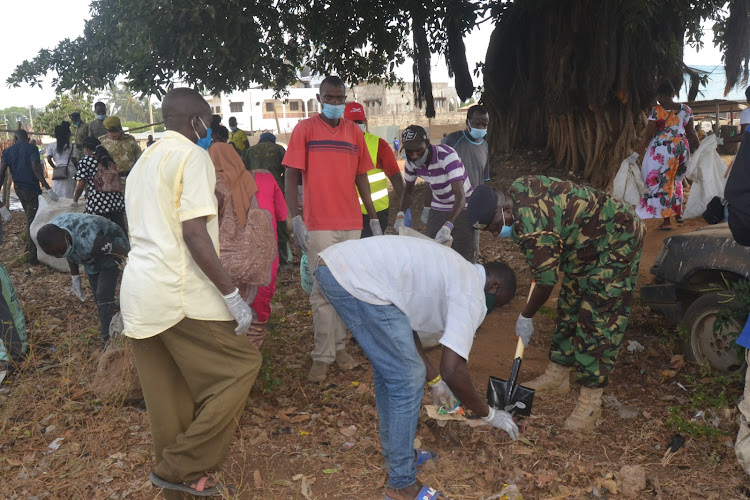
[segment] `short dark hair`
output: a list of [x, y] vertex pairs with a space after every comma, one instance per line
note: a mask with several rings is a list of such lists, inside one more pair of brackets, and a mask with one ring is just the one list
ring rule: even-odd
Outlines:
[[324, 86], [331, 86], [337, 88], [345, 88], [344, 81], [338, 76], [334, 75], [330, 75], [325, 77], [323, 81], [321, 82], [320, 87], [321, 92]]
[[484, 114], [488, 114], [488, 112], [484, 105], [478, 104], [479, 105], [474, 105], [470, 107], [467, 111], [467, 120], [471, 120], [472, 116], [476, 113]]
[[228, 121], [230, 122], [228, 123], [232, 123], [234, 120], [235, 124], [237, 121], [236, 117], [232, 116], [233, 117], [230, 117]]
[[94, 104], [94, 109], [101, 106], [106, 108], [106, 104], [103, 102], [99, 101]]
[[659, 85], [657, 89], [657, 95], [663, 95], [674, 96], [675, 92], [674, 86], [672, 84], [669, 80], [663, 80]]
[[229, 132], [227, 128], [222, 125], [212, 128], [212, 138], [215, 137], [221, 142], [228, 142]]
[[52, 224], [47, 224], [42, 226], [37, 233], [37, 243], [43, 250], [53, 247], [60, 238], [65, 239], [65, 233], [63, 229], [56, 225]]
[[490, 262], [484, 264], [487, 275], [487, 280], [492, 279], [498, 281], [504, 289], [515, 295], [517, 285], [515, 272], [513, 270], [506, 262]]
[[14, 134], [16, 138], [17, 141], [23, 142], [27, 142], [29, 137], [28, 132], [24, 129], [17, 129]]

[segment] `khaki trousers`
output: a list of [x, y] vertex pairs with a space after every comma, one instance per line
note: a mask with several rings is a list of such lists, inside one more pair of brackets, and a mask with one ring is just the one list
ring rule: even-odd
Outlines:
[[[181, 482], [197, 480], [207, 472], [216, 468], [227, 454], [241, 413], [261, 365], [261, 354], [245, 335], [235, 335], [236, 322], [232, 321], [203, 321], [187, 318], [156, 336], [144, 339], [132, 339], [136, 367], [143, 392], [153, 440], [156, 463], [155, 474], [169, 482]], [[183, 496], [164, 490], [165, 498], [179, 498]]]
[[314, 338], [314, 349], [311, 354], [313, 361], [321, 361], [331, 365], [335, 359], [335, 352], [345, 348], [346, 332], [346, 326], [320, 289], [314, 276], [317, 268], [318, 254], [325, 249], [337, 243], [360, 238], [361, 230], [347, 230], [333, 231], [321, 230], [308, 232], [308, 250], [307, 254], [310, 271], [313, 277], [313, 286], [310, 301], [313, 316]]

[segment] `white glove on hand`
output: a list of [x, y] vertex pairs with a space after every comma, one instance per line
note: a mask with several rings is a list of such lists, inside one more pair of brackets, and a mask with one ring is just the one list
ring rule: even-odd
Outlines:
[[452, 241], [451, 230], [448, 226], [442, 226], [437, 233], [435, 239], [436, 243], [443, 244]]
[[637, 152], [633, 152], [627, 159], [630, 164], [636, 164], [638, 159], [639, 159], [639, 155]]
[[0, 209], [0, 217], [2, 217], [3, 222], [7, 223], [11, 221], [12, 217], [11, 213], [10, 212], [6, 206], [2, 206]]
[[379, 219], [370, 219], [369, 223], [370, 225], [370, 229], [373, 236], [376, 236], [383, 235], [382, 228], [381, 228]]
[[482, 417], [482, 420], [490, 426], [506, 431], [512, 440], [517, 440], [519, 437], [519, 430], [512, 417], [508, 412], [489, 407], [489, 413], [486, 417]]
[[238, 325], [234, 332], [238, 335], [245, 333], [249, 328], [253, 319], [253, 314], [252, 310], [242, 298], [239, 293], [239, 289], [235, 289], [232, 293], [223, 296], [231, 314], [235, 319]]
[[400, 227], [405, 227], [405, 216], [404, 212], [400, 211], [399, 211], [397, 215], [396, 220], [394, 224], [394, 229], [398, 234]]
[[48, 194], [50, 199], [54, 202], [56, 202], [60, 199], [59, 198], [58, 194], [53, 191], [54, 190], [49, 189], [48, 191], [47, 189], [47, 194]]
[[424, 207], [422, 211], [420, 219], [423, 224], [425, 225], [427, 224], [430, 208], [431, 207]]
[[521, 338], [525, 347], [527, 346], [534, 332], [533, 319], [531, 318], [527, 318], [520, 314], [517, 321], [516, 326], [516, 336]]
[[724, 138], [720, 137], [716, 137], [717, 145], [723, 145], [724, 143]]
[[80, 275], [72, 275], [72, 284], [71, 288], [74, 295], [83, 303], [86, 299], [86, 295], [82, 288], [81, 283], [81, 279]]
[[441, 406], [447, 409], [452, 409], [456, 406], [457, 400], [448, 386], [445, 381], [441, 380], [440, 381], [429, 387], [430, 388], [433, 405], [440, 407]]
[[294, 238], [295, 245], [302, 251], [306, 253], [308, 248], [308, 232], [301, 215], [297, 215], [292, 220], [292, 230]]

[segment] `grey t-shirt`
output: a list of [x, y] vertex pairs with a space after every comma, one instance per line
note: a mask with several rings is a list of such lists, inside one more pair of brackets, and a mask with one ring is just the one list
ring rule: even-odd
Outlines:
[[447, 135], [444, 143], [454, 149], [458, 155], [465, 168], [472, 187], [476, 188], [490, 178], [489, 161], [489, 155], [487, 142], [483, 139], [476, 141], [467, 134], [464, 129]]

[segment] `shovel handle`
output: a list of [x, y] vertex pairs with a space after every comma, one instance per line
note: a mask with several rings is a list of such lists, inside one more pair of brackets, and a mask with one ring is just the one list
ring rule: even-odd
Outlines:
[[523, 359], [524, 350], [525, 348], [522, 340], [519, 336], [518, 338], [517, 345], [515, 350], [514, 359], [519, 358]]

